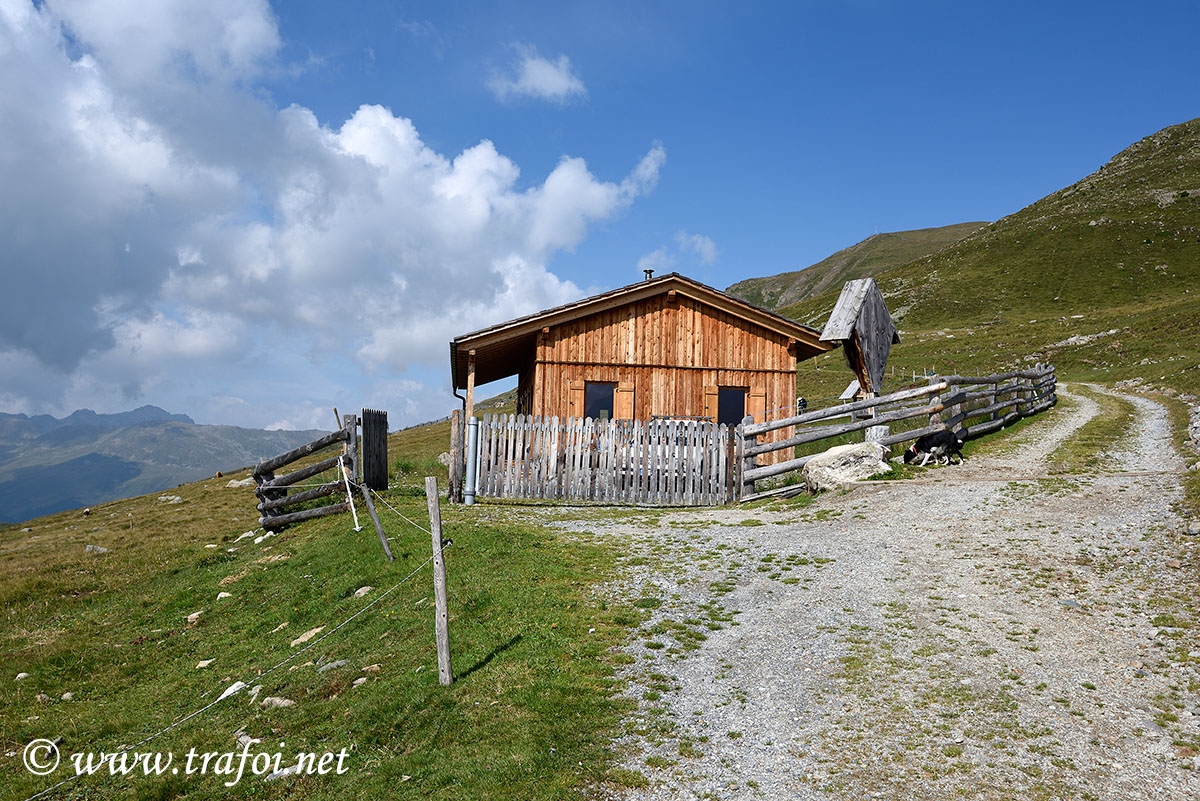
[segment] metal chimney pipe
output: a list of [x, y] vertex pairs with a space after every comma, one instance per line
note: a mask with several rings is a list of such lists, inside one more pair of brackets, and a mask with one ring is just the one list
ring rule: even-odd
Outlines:
[[654, 270], [646, 267], [643, 271], [646, 277], [645, 280], [650, 281], [653, 275]]

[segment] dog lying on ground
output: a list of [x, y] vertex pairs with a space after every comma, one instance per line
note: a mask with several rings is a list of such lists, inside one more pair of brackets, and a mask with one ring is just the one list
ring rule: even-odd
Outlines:
[[958, 455], [960, 465], [966, 460], [962, 454], [961, 449], [964, 442], [962, 434], [946, 430], [942, 430], [921, 437], [909, 448], [904, 452], [904, 463], [910, 464], [920, 458], [919, 466], [924, 466], [931, 458], [941, 464], [950, 464], [952, 455]]

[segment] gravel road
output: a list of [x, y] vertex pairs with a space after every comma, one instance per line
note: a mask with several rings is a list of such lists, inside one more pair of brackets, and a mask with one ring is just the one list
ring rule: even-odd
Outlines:
[[630, 543], [630, 577], [610, 593], [650, 610], [651, 616], [628, 651], [626, 694], [638, 702], [618, 745], [624, 768], [601, 792], [623, 799], [974, 799], [1200, 799], [1200, 646], [1193, 603], [1197, 561], [1172, 509], [1183, 464], [1172, 449], [1166, 411], [1152, 399], [1121, 395], [1137, 407], [1134, 432], [1106, 455], [1104, 473], [1048, 476], [1047, 456], [1096, 414], [1097, 404], [1084, 393], [1061, 391], [1062, 403], [1010, 438], [1004, 451], [929, 472], [930, 480], [861, 485], [847, 493], [827, 493], [808, 506], [778, 501], [762, 508], [675, 511], [634, 521], [579, 521], [571, 527]]

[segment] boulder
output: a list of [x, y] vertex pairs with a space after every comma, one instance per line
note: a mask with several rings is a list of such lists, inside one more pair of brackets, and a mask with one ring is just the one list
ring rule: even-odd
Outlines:
[[449, 468], [452, 460], [451, 454], [448, 452], [442, 452], [436, 457], [436, 461], [443, 466]]
[[255, 487], [255, 480], [251, 477], [239, 480], [235, 479], [231, 480], [226, 483], [226, 488], [240, 488]]
[[167, 495], [166, 494], [159, 496], [158, 501], [165, 504], [178, 504], [183, 502], [182, 497], [175, 495]]
[[889, 452], [886, 446], [871, 442], [836, 446], [812, 458], [802, 469], [807, 487], [812, 492], [839, 488], [846, 483], [863, 480], [879, 474], [888, 472], [892, 469], [884, 460]]
[[265, 708], [285, 708], [293, 706], [295, 703], [293, 700], [280, 697], [265, 697], [261, 703], [261, 706]]
[[91, 554], [100, 555], [109, 552], [109, 548], [90, 544], [85, 545], [85, 552]]

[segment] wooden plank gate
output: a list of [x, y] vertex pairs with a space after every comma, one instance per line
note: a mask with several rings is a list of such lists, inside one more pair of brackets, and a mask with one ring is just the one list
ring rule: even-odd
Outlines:
[[477, 492], [481, 497], [547, 499], [654, 505], [700, 506], [725, 504], [733, 499], [736, 486], [733, 448], [736, 438], [726, 426], [695, 420], [612, 421], [570, 418], [565, 421], [522, 415], [485, 415], [480, 423]]

